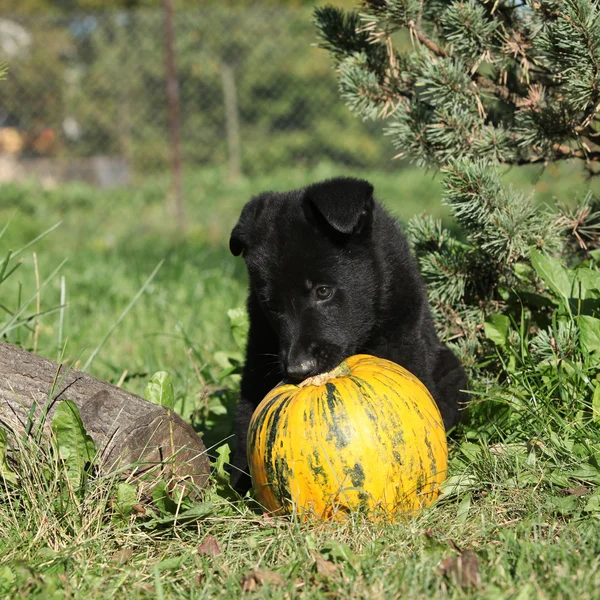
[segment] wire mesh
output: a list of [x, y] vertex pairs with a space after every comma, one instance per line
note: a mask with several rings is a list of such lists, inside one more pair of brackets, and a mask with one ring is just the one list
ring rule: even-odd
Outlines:
[[[252, 175], [280, 167], [307, 166], [326, 160], [349, 166], [388, 166], [391, 153], [378, 139], [379, 125], [358, 120], [341, 102], [332, 63], [326, 52], [318, 48], [310, 10], [252, 7], [232, 9], [214, 6], [174, 13], [174, 47], [181, 120], [181, 151], [184, 168], [217, 167]], [[139, 10], [100, 13], [26, 17], [0, 14], [0, 61], [9, 64], [8, 79], [0, 84], [0, 156], [19, 164], [35, 161], [49, 169], [58, 165], [104, 171], [106, 180], [119, 180], [168, 170], [171, 153], [166, 86], [164, 16], [162, 10]]]

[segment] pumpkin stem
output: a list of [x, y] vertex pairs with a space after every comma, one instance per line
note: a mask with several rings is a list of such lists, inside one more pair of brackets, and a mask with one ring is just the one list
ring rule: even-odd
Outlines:
[[306, 378], [296, 386], [300, 388], [310, 386], [317, 386], [322, 385], [334, 378], [348, 376], [351, 372], [351, 367], [343, 360], [339, 365], [330, 371]]

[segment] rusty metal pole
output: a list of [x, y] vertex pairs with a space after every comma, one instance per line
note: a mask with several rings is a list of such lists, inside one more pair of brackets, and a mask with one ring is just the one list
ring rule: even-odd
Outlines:
[[182, 171], [180, 125], [180, 101], [179, 88], [175, 60], [173, 22], [173, 12], [171, 0], [162, 0], [164, 12], [164, 31], [166, 62], [166, 76], [170, 141], [171, 139], [171, 164], [173, 183], [173, 194], [177, 224], [182, 230], [185, 226], [185, 215], [182, 191]]

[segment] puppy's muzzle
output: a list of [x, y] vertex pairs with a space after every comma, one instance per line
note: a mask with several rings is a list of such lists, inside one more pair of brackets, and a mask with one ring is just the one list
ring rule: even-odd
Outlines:
[[317, 363], [315, 358], [307, 357], [303, 357], [289, 362], [286, 366], [286, 376], [291, 379], [296, 380], [302, 380], [311, 375], [315, 374]]

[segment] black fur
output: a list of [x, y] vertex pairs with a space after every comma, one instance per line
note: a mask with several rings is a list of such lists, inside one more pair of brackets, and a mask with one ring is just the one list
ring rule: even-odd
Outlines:
[[366, 181], [348, 178], [336, 178], [286, 193], [268, 192], [255, 197], [245, 206], [231, 235], [230, 248], [234, 255], [244, 255], [249, 275], [248, 305], [250, 328], [236, 421], [238, 450], [233, 466], [246, 470], [246, 434], [251, 414], [265, 394], [284, 378], [300, 379], [331, 369], [350, 354], [365, 353], [389, 359], [405, 367], [421, 379], [437, 401], [447, 430], [458, 421], [458, 406], [467, 383], [465, 374], [457, 358], [439, 340], [435, 332], [424, 285], [406, 239], [395, 221], [373, 198], [373, 186]]

